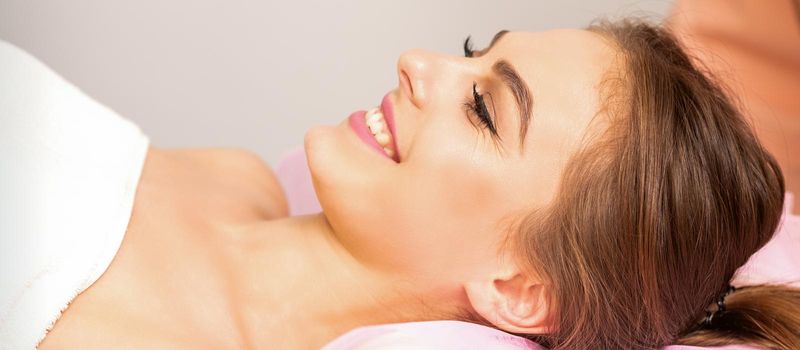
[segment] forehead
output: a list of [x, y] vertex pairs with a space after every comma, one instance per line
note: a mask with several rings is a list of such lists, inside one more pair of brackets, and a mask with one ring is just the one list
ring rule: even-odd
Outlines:
[[613, 48], [609, 44], [608, 39], [602, 35], [589, 30], [577, 29], [556, 29], [540, 32], [526, 32], [516, 31], [505, 34], [497, 43], [497, 47], [505, 46], [507, 49], [536, 50], [554, 50], [563, 53], [588, 54], [593, 56], [592, 58], [598, 58], [614, 52]]
[[533, 99], [533, 110], [521, 162], [511, 162], [516, 169], [509, 171], [519, 175], [518, 179], [537, 179], [534, 183], [525, 180], [515, 185], [528, 187], [542, 201], [552, 197], [565, 164], [584, 142], [584, 135], [589, 131], [601, 130], [605, 118], [599, 117], [602, 113], [601, 85], [615, 64], [616, 50], [602, 35], [584, 30], [553, 30], [536, 33], [511, 32], [502, 37], [486, 55], [491, 60], [503, 57], [512, 64], [526, 83]]
[[531, 145], [527, 139], [525, 149], [551, 149], [555, 141], [566, 152], [570, 153], [574, 147], [567, 147], [576, 144], [586, 131], [590, 123], [599, 112], [602, 104], [600, 89], [602, 82], [608, 78], [607, 73], [613, 68], [617, 51], [612, 46], [606, 38], [601, 35], [587, 30], [560, 29], [536, 33], [522, 32], [510, 32], [497, 42], [489, 54], [495, 57], [503, 57], [514, 65], [531, 92], [534, 104], [529, 133]]

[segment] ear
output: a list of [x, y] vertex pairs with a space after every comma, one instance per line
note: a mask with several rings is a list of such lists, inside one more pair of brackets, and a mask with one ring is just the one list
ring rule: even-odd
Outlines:
[[549, 292], [549, 287], [535, 279], [526, 275], [516, 268], [512, 268], [490, 274], [486, 278], [467, 282], [464, 286], [469, 300], [474, 310], [482, 317], [501, 329], [509, 332], [531, 334], [543, 334], [550, 333], [552, 329], [552, 321], [548, 296]]

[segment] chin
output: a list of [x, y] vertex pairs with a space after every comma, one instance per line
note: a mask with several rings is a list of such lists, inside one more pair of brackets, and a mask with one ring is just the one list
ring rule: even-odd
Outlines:
[[325, 207], [322, 202], [325, 192], [336, 182], [329, 177], [335, 177], [337, 172], [344, 171], [336, 166], [337, 158], [341, 158], [340, 151], [341, 136], [337, 134], [337, 128], [334, 126], [314, 126], [307, 131], [304, 137], [304, 148], [314, 188], [316, 193], [325, 212]]
[[336, 126], [325, 126], [315, 127], [307, 131], [304, 141], [305, 151], [312, 180], [316, 194], [323, 212], [334, 229], [340, 232], [349, 232], [357, 236], [362, 227], [351, 227], [350, 225], [359, 226], [365, 216], [373, 216], [379, 204], [387, 202], [380, 197], [386, 194], [388, 172], [396, 171], [393, 161], [384, 158], [365, 145], [349, 130], [349, 126], [340, 124]]
[[335, 126], [319, 126], [309, 129], [305, 135], [304, 146], [314, 188], [322, 210], [331, 219], [335, 219], [338, 213], [346, 212], [350, 206], [365, 198], [363, 193], [368, 174], [364, 171], [364, 165], [359, 154], [360, 149], [355, 148], [348, 138], [345, 129], [340, 125]]

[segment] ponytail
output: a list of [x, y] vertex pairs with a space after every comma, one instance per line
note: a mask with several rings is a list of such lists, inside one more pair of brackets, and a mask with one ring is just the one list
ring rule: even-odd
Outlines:
[[739, 344], [745, 344], [771, 350], [793, 350], [800, 349], [800, 289], [793, 288], [785, 285], [758, 285], [741, 287], [724, 297], [724, 309], [714, 313], [709, 323], [706, 315], [677, 340], [675, 344], [698, 346], [719, 346]]

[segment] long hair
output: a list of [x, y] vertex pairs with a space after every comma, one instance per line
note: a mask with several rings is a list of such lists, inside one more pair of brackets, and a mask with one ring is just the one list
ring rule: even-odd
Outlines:
[[784, 178], [774, 158], [761, 146], [749, 124], [710, 74], [696, 66], [666, 29], [635, 21], [596, 24], [589, 29], [606, 37], [620, 51], [620, 67], [610, 74], [603, 88], [608, 123], [603, 132], [574, 155], [566, 165], [557, 194], [551, 203], [525, 217], [512, 239], [522, 263], [551, 286], [554, 325], [552, 333], [527, 336], [553, 349], [655, 349], [669, 344], [710, 345], [746, 343], [771, 349], [800, 349], [800, 290], [778, 285], [741, 286], [726, 298], [726, 309], [714, 315], [713, 322], [703, 322], [707, 310], [727, 288], [737, 269], [770, 240], [779, 225], [784, 201]]

